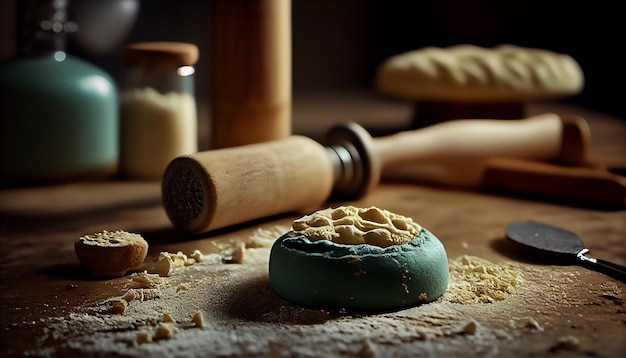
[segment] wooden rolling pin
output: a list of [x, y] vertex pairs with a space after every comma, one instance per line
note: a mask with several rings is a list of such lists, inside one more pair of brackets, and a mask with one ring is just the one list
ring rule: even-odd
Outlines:
[[301, 136], [291, 136], [285, 139], [234, 147], [211, 150], [176, 158], [167, 166], [162, 179], [162, 198], [168, 217], [175, 227], [195, 233], [200, 233], [268, 216], [316, 207], [324, 203], [330, 196], [333, 186], [333, 168], [331, 160], [323, 146], [309, 138]]
[[243, 145], [285, 138], [291, 134], [291, 0], [212, 0], [209, 23], [211, 36], [209, 48], [210, 52], [211, 142], [212, 149]]
[[[383, 171], [409, 163], [426, 162], [431, 163], [444, 162], [451, 166], [456, 164], [474, 171], [482, 170], [486, 158], [494, 156], [544, 160], [578, 161], [585, 156], [588, 139], [588, 129], [583, 119], [565, 120], [553, 113], [519, 120], [463, 120], [446, 122], [422, 129], [404, 132], [380, 138], [373, 138], [361, 127], [354, 123], [342, 124], [330, 129], [326, 147], [304, 136], [291, 136], [285, 139], [201, 152], [176, 158], [166, 168], [162, 181], [162, 198], [167, 215], [175, 227], [195, 233], [200, 233], [252, 220], [283, 213], [304, 211], [318, 207], [330, 199], [333, 192], [337, 197], [356, 198], [364, 195], [378, 183]], [[464, 176], [462, 171], [449, 173], [458, 176], [457, 181]], [[441, 180], [453, 180], [444, 176]]]

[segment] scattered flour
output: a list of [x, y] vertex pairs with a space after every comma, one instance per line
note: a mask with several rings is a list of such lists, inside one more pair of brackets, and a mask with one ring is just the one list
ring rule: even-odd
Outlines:
[[445, 295], [444, 299], [454, 303], [487, 303], [505, 300], [508, 294], [515, 293], [517, 288], [523, 280], [522, 270], [520, 266], [514, 263], [508, 262], [499, 264], [495, 264], [483, 259], [476, 257], [465, 255], [449, 261], [450, 273], [450, 280], [448, 289]]
[[[429, 354], [445, 338], [446, 352], [467, 354], [468, 350], [482, 355], [494, 353], [500, 341], [509, 341], [512, 336], [503, 329], [508, 327], [505, 322], [502, 329], [489, 328], [474, 318], [505, 309], [497, 303], [508, 298], [523, 281], [521, 268], [509, 263], [497, 264], [472, 256], [463, 256], [450, 261], [450, 283], [448, 292], [436, 302], [396, 312], [361, 316], [353, 316], [297, 307], [284, 302], [272, 292], [267, 278], [267, 262], [271, 245], [288, 228], [258, 229], [243, 244], [224, 249], [221, 253], [205, 255], [197, 251], [188, 255], [161, 253], [159, 259], [168, 263], [167, 275], [163, 270], [156, 273], [146, 270], [118, 279], [127, 281], [127, 290], [105, 302], [89, 307], [77, 307], [75, 312], [65, 317], [52, 317], [45, 319], [45, 326], [32, 355], [114, 355], [131, 357], [158, 356], [197, 356], [198, 352], [207, 352], [206, 356], [308, 356], [336, 354], [337, 350], [355, 356], [368, 357], [398, 349], [409, 349], [417, 355]], [[232, 260], [234, 251], [245, 249], [246, 260]]]

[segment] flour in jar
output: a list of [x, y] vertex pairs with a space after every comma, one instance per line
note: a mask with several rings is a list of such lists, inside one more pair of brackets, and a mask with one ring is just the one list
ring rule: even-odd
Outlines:
[[163, 94], [150, 87], [130, 89], [122, 93], [120, 100], [120, 127], [121, 133], [120, 168], [124, 177], [139, 179], [160, 179], [165, 168], [171, 160], [178, 156], [192, 153], [197, 151], [197, 112], [195, 99], [192, 94], [184, 92], [171, 92]]

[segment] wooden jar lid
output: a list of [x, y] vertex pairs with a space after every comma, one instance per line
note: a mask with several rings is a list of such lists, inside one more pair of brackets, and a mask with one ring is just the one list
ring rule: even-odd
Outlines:
[[125, 46], [124, 60], [127, 65], [170, 65], [175, 66], [192, 65], [197, 62], [199, 55], [198, 47], [194, 44], [177, 42], [145, 42], [132, 44]]

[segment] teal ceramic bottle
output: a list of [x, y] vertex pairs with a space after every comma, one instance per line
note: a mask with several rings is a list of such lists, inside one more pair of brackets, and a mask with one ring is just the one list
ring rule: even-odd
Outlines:
[[31, 32], [29, 38], [23, 41], [18, 56], [0, 65], [0, 177], [3, 183], [16, 184], [46, 183], [91, 178], [107, 178], [116, 174], [119, 154], [119, 127], [118, 94], [114, 81], [106, 72], [82, 60], [64, 52], [64, 33], [73, 26], [66, 18], [66, 1], [53, 1], [27, 0], [21, 13], [28, 14], [22, 22], [22, 27]]

